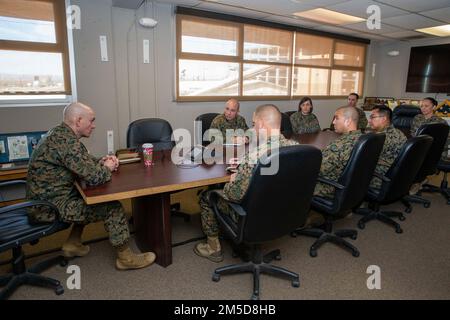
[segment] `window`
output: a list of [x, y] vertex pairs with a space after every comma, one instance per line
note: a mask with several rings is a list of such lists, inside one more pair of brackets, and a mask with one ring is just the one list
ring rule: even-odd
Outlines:
[[48, 98], [55, 97], [59, 98], [72, 95], [71, 84], [66, 23], [66, 9], [64, 0], [0, 0], [0, 100], [16, 99], [20, 97], [31, 99], [36, 98]]
[[304, 95], [317, 96], [344, 96], [351, 92], [362, 92], [362, 85], [365, 63], [365, 44], [346, 41], [323, 36], [312, 35], [300, 32], [240, 22], [221, 20], [190, 15], [177, 14], [177, 101], [199, 101], [220, 100], [232, 96], [241, 99], [253, 100], [273, 98], [278, 99], [289, 99]]

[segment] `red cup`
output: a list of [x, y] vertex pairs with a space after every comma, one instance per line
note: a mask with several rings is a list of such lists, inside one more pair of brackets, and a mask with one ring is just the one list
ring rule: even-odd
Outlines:
[[142, 145], [143, 154], [144, 164], [146, 167], [151, 166], [154, 164], [153, 159], [153, 145], [150, 143], [146, 143]]

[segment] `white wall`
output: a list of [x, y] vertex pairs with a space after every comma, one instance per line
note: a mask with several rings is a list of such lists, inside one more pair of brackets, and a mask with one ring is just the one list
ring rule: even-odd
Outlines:
[[[115, 149], [126, 147], [126, 129], [131, 120], [146, 117], [160, 117], [168, 120], [174, 128], [186, 128], [193, 132], [194, 120], [199, 114], [210, 112], [222, 112], [225, 102], [204, 102], [178, 103], [174, 100], [175, 74], [175, 17], [172, 5], [148, 2], [147, 7], [143, 6], [138, 11], [112, 7], [112, 0], [72, 0], [73, 4], [81, 6], [81, 29], [73, 31], [74, 40], [76, 72], [78, 91], [78, 100], [92, 106], [96, 112], [96, 129], [90, 139], [84, 141], [93, 154], [99, 155], [107, 153], [106, 130], [114, 130]], [[8, 132], [46, 130], [56, 125], [61, 121], [62, 107], [41, 107], [37, 108], [0, 108], [0, 132]], [[345, 99], [335, 100], [314, 100], [314, 109], [322, 127], [328, 127], [335, 109], [346, 103]], [[256, 106], [268, 102], [274, 103], [283, 111], [296, 110], [298, 101], [245, 101], [241, 103], [241, 112], [250, 126], [252, 114]], [[375, 45], [369, 45], [367, 69], [365, 79], [365, 94], [375, 95], [376, 80], [370, 74], [371, 62], [378, 51]], [[109, 62], [100, 62], [99, 35], [107, 35]], [[146, 29], [134, 22], [144, 15], [155, 19], [159, 22], [155, 29]], [[142, 59], [142, 39], [150, 40], [150, 64], [143, 64]]]

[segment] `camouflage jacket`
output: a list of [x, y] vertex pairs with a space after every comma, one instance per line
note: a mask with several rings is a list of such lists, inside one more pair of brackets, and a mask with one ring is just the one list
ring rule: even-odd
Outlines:
[[243, 159], [237, 168], [237, 172], [235, 180], [226, 184], [223, 191], [225, 196], [229, 199], [233, 201], [240, 202], [244, 196], [249, 186], [250, 180], [253, 173], [253, 169], [256, 167], [258, 156], [262, 156], [271, 148], [271, 144], [275, 141], [279, 139], [279, 146], [281, 147], [294, 145], [298, 145], [298, 142], [284, 138], [282, 135], [271, 137], [267, 142], [259, 146], [254, 152], [246, 153]]
[[297, 134], [308, 133], [312, 133], [320, 131], [320, 126], [317, 118], [314, 114], [310, 113], [306, 115], [305, 115], [300, 112], [296, 112], [290, 116], [290, 119], [292, 127], [293, 132]]
[[[434, 115], [428, 119], [425, 118], [423, 114], [417, 114], [413, 119], [411, 126], [411, 135], [416, 137], [416, 133], [420, 126], [424, 124], [435, 123], [442, 123], [447, 124], [447, 123], [444, 119]], [[442, 158], [446, 158], [449, 157], [448, 152], [450, 149], [450, 131], [448, 136], [446, 144], [443, 151]]]
[[234, 130], [241, 129], [245, 132], [248, 128], [248, 127], [245, 120], [242, 116], [238, 115], [233, 120], [229, 121], [225, 118], [224, 114], [223, 114], [216, 116], [213, 120], [210, 126], [210, 129], [218, 129], [222, 134], [224, 140], [223, 140], [225, 143], [226, 135], [226, 129], [230, 129]]
[[[368, 122], [367, 118], [363, 109], [356, 107], [357, 110], [359, 114], [359, 119], [357, 127], [358, 130], [362, 130], [367, 128]], [[334, 130], [334, 126], [332, 122], [329, 129]]]
[[[356, 130], [343, 135], [328, 145], [322, 152], [322, 161], [319, 176], [332, 181], [337, 181], [346, 165], [349, 159], [354, 146], [357, 141], [362, 134], [360, 130]], [[316, 186], [314, 193], [316, 195], [333, 198], [334, 194], [334, 187], [318, 182]]]
[[[27, 199], [34, 200], [45, 200], [50, 202], [57, 206], [60, 211], [64, 211], [67, 204], [74, 198], [80, 198], [80, 195], [75, 186], [74, 183], [77, 178], [84, 179], [89, 185], [98, 185], [107, 182], [111, 177], [111, 173], [109, 169], [99, 163], [98, 159], [90, 155], [85, 147], [79, 140], [71, 128], [63, 123], [48, 131], [50, 132], [41, 140], [33, 152], [28, 166], [27, 185]], [[41, 217], [37, 220], [43, 220]]]
[[[382, 150], [376, 167], [375, 172], [383, 176], [384, 176], [391, 166], [399, 154], [403, 146], [407, 139], [403, 132], [398, 129], [394, 128], [392, 124], [387, 127], [381, 132], [385, 134], [385, 140], [384, 145]], [[371, 181], [370, 186], [374, 188], [381, 188], [381, 180], [375, 176]]]

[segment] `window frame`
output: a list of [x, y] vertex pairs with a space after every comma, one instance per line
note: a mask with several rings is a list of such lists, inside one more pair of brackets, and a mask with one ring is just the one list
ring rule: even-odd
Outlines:
[[25, 52], [59, 53], [62, 57], [62, 61], [64, 85], [64, 91], [54, 92], [22, 92], [6, 93], [0, 94], [0, 97], [10, 97], [6, 99], [0, 99], [0, 107], [37, 106], [65, 105], [76, 100], [75, 67], [72, 29], [67, 27], [66, 9], [70, 4], [70, 0], [35, 0], [33, 1], [49, 2], [53, 4], [53, 9], [55, 29], [55, 43], [51, 43], [28, 41], [4, 40], [0, 40], [0, 50], [11, 50]]
[[[252, 19], [223, 15], [222, 16], [233, 17], [228, 19], [221, 19], [218, 17], [212, 17], [209, 15], [220, 15], [213, 13], [202, 16], [195, 14], [189, 14], [186, 9], [176, 13], [176, 67], [175, 100], [178, 102], [224, 101], [230, 98], [235, 98], [245, 101], [278, 100], [289, 100], [298, 99], [304, 95], [294, 95], [293, 85], [294, 81], [294, 72], [296, 67], [301, 67], [317, 69], [328, 69], [328, 74], [327, 95], [308, 95], [317, 99], [333, 99], [346, 97], [346, 95], [330, 95], [332, 70], [341, 70], [362, 72], [362, 77], [360, 85], [357, 91], [362, 93], [364, 89], [365, 70], [366, 66], [367, 43], [358, 42], [344, 39], [340, 37], [333, 37], [329, 35], [309, 33], [304, 30], [297, 30], [294, 28], [278, 28], [275, 26], [256, 23], [251, 23]], [[239, 63], [240, 64], [238, 86], [239, 84], [239, 94], [236, 96], [180, 96], [180, 89], [179, 60], [198, 60]], [[210, 23], [214, 23], [233, 26], [239, 28], [238, 45], [237, 56], [227, 56], [211, 54], [189, 53], [182, 52], [181, 41], [182, 40], [181, 25], [183, 20], [198, 21]], [[292, 39], [290, 63], [267, 61], [244, 60], [244, 25], [255, 25], [260, 27], [271, 28], [293, 32]], [[290, 68], [290, 75], [288, 81], [288, 95], [254, 96], [243, 95], [243, 66], [246, 64], [263, 64], [273, 66], [281, 65]], [[331, 62], [329, 66], [295, 63], [296, 43], [296, 38], [297, 34], [304, 34], [327, 38], [332, 40]], [[359, 46], [363, 48], [363, 60], [362, 67], [356, 67], [334, 64], [334, 55], [337, 42], [350, 44]]]

